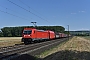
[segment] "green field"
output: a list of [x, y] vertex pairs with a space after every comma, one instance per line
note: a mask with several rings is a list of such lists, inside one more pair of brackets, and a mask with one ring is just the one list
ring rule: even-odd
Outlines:
[[90, 36], [84, 36], [83, 38], [88, 39], [86, 40], [90, 40]]

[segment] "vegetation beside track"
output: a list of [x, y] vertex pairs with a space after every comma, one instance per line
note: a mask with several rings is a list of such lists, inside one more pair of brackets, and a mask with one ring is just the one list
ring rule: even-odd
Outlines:
[[[56, 46], [55, 46], [49, 49], [49, 50], [46, 50], [39, 55], [36, 55], [36, 58], [45, 58], [47, 56], [51, 55], [52, 54], [56, 52], [57, 52], [59, 47], [65, 44], [65, 43], [68, 42], [69, 40], [65, 41]], [[70, 39], [71, 40], [71, 39]]]
[[90, 40], [90, 36], [84, 36], [83, 38]]
[[70, 40], [61, 44], [56, 47], [44, 52], [37, 56], [37, 57], [42, 59], [45, 60], [90, 60], [90, 56], [89, 58], [90, 52], [90, 40], [84, 39], [86, 38], [78, 37], [74, 36], [76, 37], [74, 37]]

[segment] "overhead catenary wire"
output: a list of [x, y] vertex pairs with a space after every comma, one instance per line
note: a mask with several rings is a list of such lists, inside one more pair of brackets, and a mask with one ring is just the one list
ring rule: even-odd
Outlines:
[[23, 4], [27, 6], [28, 8], [32, 8], [20, 0], [17, 1], [19, 1]]
[[25, 20], [29, 20], [27, 19], [26, 19], [22, 17], [20, 17], [16, 15], [12, 14], [8, 12], [6, 12], [2, 10], [0, 10], [0, 12], [1, 12], [14, 16]]
[[[9, 10], [18, 14], [25, 16], [25, 15], [22, 14], [18, 12], [8, 8], [4, 6], [0, 5], [2, 7], [6, 9], [6, 13], [8, 9]], [[29, 17], [29, 19], [33, 19], [31, 18]]]
[[[41, 15], [43, 14], [41, 14], [34, 9], [29, 6], [29, 5], [24, 3], [23, 1], [19, 0], [17, 0], [21, 2], [19, 3], [21, 3], [34, 11]], [[45, 15], [44, 17], [46, 18]]]
[[49, 22], [47, 23], [52, 23], [48, 21], [49, 20], [44, 19], [41, 17], [37, 15], [29, 10], [26, 9], [15, 3], [9, 0], [6, 0], [13, 4], [26, 11], [34, 15], [43, 20]]

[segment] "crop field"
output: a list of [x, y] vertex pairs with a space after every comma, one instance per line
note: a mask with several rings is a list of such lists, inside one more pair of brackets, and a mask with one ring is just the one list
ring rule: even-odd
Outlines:
[[13, 46], [11, 45], [20, 44], [23, 43], [21, 41], [21, 37], [0, 37], [0, 47]]
[[46, 51], [37, 56], [38, 58], [42, 58], [44, 60], [90, 60], [90, 40], [89, 40], [84, 37], [74, 37], [68, 41], [61, 44], [56, 47]]

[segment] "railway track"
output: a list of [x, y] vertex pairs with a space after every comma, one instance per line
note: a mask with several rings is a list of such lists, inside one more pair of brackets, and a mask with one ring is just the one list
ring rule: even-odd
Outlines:
[[40, 43], [33, 44], [25, 45], [24, 44], [20, 45], [11, 46], [2, 48], [0, 48], [0, 60], [8, 60], [18, 57], [20, 55], [33, 52], [34, 51], [39, 50], [39, 49], [47, 47], [51, 45], [58, 44], [59, 44], [64, 41], [68, 39], [66, 38], [62, 38], [64, 39], [58, 39], [50, 41], [48, 41]]

